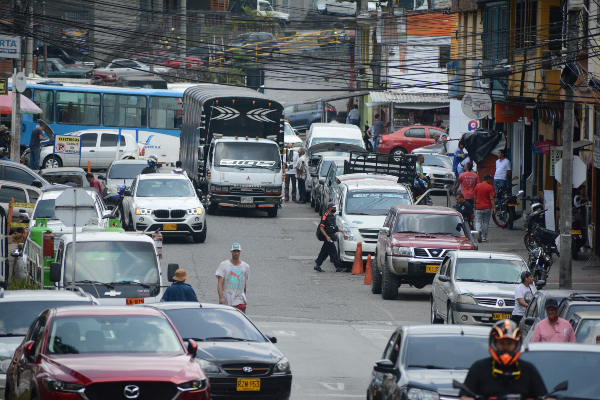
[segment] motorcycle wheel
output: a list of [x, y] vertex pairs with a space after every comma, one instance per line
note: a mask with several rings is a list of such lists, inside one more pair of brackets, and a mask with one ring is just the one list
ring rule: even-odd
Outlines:
[[509, 213], [505, 210], [502, 210], [498, 211], [494, 214], [492, 214], [492, 218], [495, 224], [501, 228], [505, 229], [508, 225], [509, 219]]
[[507, 225], [508, 225], [508, 229], [512, 230], [513, 228], [513, 224], [515, 220], [515, 212], [514, 207], [509, 207], [508, 214], [509, 215]]
[[572, 259], [576, 261], [579, 257], [579, 252], [580, 248], [576, 240], [572, 240]]
[[524, 243], [527, 250], [530, 251], [535, 247], [535, 241], [534, 241], [532, 233], [530, 231], [526, 231], [524, 238]]

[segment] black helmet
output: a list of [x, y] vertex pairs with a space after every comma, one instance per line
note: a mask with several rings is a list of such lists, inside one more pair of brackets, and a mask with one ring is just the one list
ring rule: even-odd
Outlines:
[[156, 156], [154, 155], [150, 155], [147, 160], [149, 166], [152, 167], [157, 165], [158, 164], [158, 160]]
[[[490, 333], [489, 344], [489, 349], [493, 359], [500, 365], [505, 366], [512, 365], [519, 357], [523, 339], [521, 330], [517, 327], [516, 323], [508, 319], [507, 319], [496, 322], [493, 326]], [[512, 352], [503, 351], [499, 351], [496, 342], [500, 339], [507, 339], [514, 340], [517, 344], [515, 348]]]

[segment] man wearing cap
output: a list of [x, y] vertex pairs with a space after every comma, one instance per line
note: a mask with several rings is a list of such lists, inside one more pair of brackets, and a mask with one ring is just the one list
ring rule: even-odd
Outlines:
[[337, 228], [336, 217], [335, 219], [336, 205], [332, 202], [327, 203], [327, 209], [322, 218], [318, 229], [324, 238], [322, 247], [316, 260], [316, 264], [314, 270], [318, 272], [324, 272], [321, 268], [322, 263], [329, 257], [331, 261], [335, 266], [337, 272], [341, 272], [342, 270], [335, 243], [337, 232], [344, 232]]
[[185, 283], [186, 279], [189, 279], [185, 269], [177, 269], [173, 278], [174, 282], [171, 286], [167, 288], [161, 300], [162, 302], [175, 301], [191, 301], [198, 302], [197, 297], [193, 289], [190, 285]]
[[547, 317], [541, 321], [535, 326], [531, 342], [576, 342], [576, 338], [572, 327], [568, 321], [562, 318], [558, 317], [558, 303], [556, 299], [552, 298], [548, 298], [545, 302], [545, 309]]
[[533, 276], [530, 271], [523, 271], [521, 274], [521, 282], [515, 289], [515, 305], [512, 312], [511, 318], [518, 326], [525, 313], [527, 307], [532, 298], [536, 291], [536, 290], [533, 284], [534, 280]]
[[240, 260], [241, 246], [239, 243], [233, 243], [231, 247], [231, 258], [222, 262], [219, 266], [216, 272], [216, 276], [218, 280], [218, 287], [219, 303], [229, 305], [239, 309], [245, 313], [247, 301], [246, 296], [247, 283], [249, 268], [248, 264]]

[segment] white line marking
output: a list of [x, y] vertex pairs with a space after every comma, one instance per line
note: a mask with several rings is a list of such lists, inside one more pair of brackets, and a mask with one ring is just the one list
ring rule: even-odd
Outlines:
[[344, 389], [344, 384], [342, 383], [332, 383], [318, 382], [325, 387], [330, 390], [341, 391], [345, 390]]

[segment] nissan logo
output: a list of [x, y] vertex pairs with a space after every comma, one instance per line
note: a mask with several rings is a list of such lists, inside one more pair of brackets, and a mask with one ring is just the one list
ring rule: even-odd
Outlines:
[[243, 371], [247, 373], [249, 373], [253, 371], [253, 368], [248, 366], [244, 366], [246, 367], [243, 367]]
[[503, 307], [505, 303], [504, 300], [500, 299], [498, 301], [498, 305], [499, 307]]
[[139, 397], [140, 393], [139, 387], [134, 385], [129, 385], [124, 387], [124, 396], [129, 399], [135, 399]]

